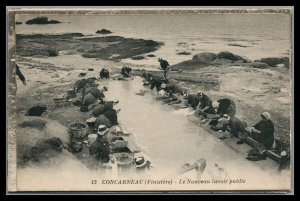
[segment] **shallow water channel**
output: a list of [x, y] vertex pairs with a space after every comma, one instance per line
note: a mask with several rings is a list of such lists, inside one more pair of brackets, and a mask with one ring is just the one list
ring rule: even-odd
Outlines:
[[[118, 120], [122, 128], [127, 130], [131, 133], [136, 143], [142, 150], [141, 154], [151, 161], [152, 170], [145, 175], [124, 175], [130, 178], [148, 178], [169, 179], [184, 178], [197, 179], [195, 170], [192, 170], [182, 176], [176, 173], [186, 163], [192, 164], [201, 158], [206, 160], [206, 166], [201, 179], [244, 179], [251, 186], [264, 188], [268, 189], [270, 184], [274, 185], [289, 179], [286, 173], [282, 173], [277, 172], [278, 166], [272, 161], [268, 162], [264, 161], [252, 162], [245, 159], [245, 153], [240, 153], [229, 147], [223, 142], [209, 133], [193, 122], [188, 119], [186, 115], [189, 109], [182, 109], [178, 110], [166, 105], [155, 99], [155, 92], [142, 85], [142, 79], [137, 77], [129, 81], [104, 81], [101, 84], [108, 86], [109, 90], [105, 93], [107, 100], [119, 99], [119, 103], [116, 107], [121, 109], [118, 115]], [[45, 167], [27, 167], [23, 169], [19, 169], [17, 173], [18, 181], [18, 188], [24, 190], [30, 189], [43, 190], [57, 190], [57, 188], [76, 190], [84, 190], [99, 189], [99, 186], [90, 186], [92, 178], [98, 179], [106, 176], [88, 168], [78, 160], [72, 154], [65, 152], [56, 162]], [[135, 94], [141, 90], [148, 90], [144, 96], [137, 95]], [[206, 188], [217, 189], [215, 186], [209, 187]], [[102, 188], [113, 188], [106, 185]], [[195, 189], [203, 188], [195, 185]], [[224, 186], [219, 189], [225, 189], [228, 187]], [[250, 187], [241, 186], [241, 189]], [[131, 187], [121, 186], [126, 189]], [[106, 178], [115, 178], [109, 176]], [[180, 185], [177, 189], [181, 189]]]
[[[108, 99], [114, 99], [116, 98], [120, 101], [118, 106], [121, 110], [118, 117], [121, 125], [132, 133], [137, 143], [142, 147], [143, 153], [149, 157], [153, 166], [153, 172], [158, 172], [164, 175], [168, 175], [173, 173], [186, 163], [192, 164], [197, 160], [201, 158], [205, 159], [207, 163], [206, 169], [215, 170], [217, 166], [223, 168], [228, 175], [241, 176], [246, 176], [250, 170], [254, 172], [265, 174], [277, 172], [277, 167], [271, 165], [267, 167], [260, 167], [253, 162], [248, 161], [245, 159], [245, 153], [239, 153], [229, 147], [223, 142], [209, 133], [193, 122], [188, 119], [186, 115], [189, 109], [181, 109], [177, 110], [155, 99], [156, 96], [154, 90], [152, 91], [147, 87], [143, 87], [141, 78], [138, 77], [131, 81], [111, 81], [108, 83], [109, 91], [105, 93]], [[144, 96], [135, 95], [141, 90], [148, 90]], [[215, 175], [219, 173], [218, 171], [213, 173]]]

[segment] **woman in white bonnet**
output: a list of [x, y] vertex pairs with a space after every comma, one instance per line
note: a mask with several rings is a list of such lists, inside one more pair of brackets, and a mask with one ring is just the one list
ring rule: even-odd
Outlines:
[[261, 143], [268, 149], [270, 149], [272, 146], [274, 142], [274, 125], [270, 118], [271, 118], [271, 115], [267, 112], [262, 112], [261, 115], [262, 120], [253, 126], [254, 127], [247, 128], [251, 133], [252, 138], [260, 143]]

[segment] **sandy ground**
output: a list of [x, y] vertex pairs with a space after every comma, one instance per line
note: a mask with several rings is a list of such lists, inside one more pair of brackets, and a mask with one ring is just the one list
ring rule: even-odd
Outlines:
[[[44, 116], [48, 117], [54, 127], [44, 131], [52, 136], [57, 136], [64, 131], [66, 125], [72, 121], [80, 121], [84, 122], [88, 117], [88, 113], [83, 113], [79, 111], [78, 107], [60, 106], [54, 104], [53, 99], [56, 96], [65, 94], [67, 90], [71, 88], [80, 77], [77, 76], [83, 71], [87, 73], [86, 78], [99, 75], [99, 71], [104, 67], [110, 68], [110, 72], [119, 72], [121, 67], [128, 64], [119, 62], [115, 62], [93, 59], [85, 59], [77, 55], [64, 55], [59, 57], [49, 58], [18, 58], [17, 61], [23, 74], [28, 81], [25, 87], [17, 77], [17, 122], [22, 120], [25, 113], [29, 108], [38, 105], [46, 105], [49, 111]], [[289, 75], [287, 69], [278, 68], [273, 70], [267, 69], [264, 70], [235, 66], [233, 67], [215, 67], [203, 68], [199, 70], [199, 74], [206, 74], [216, 78], [219, 82], [218, 86], [212, 88], [204, 84], [192, 82], [180, 82], [185, 86], [190, 88], [193, 93], [202, 88], [213, 100], [225, 97], [229, 97], [236, 101], [237, 107], [237, 116], [251, 125], [260, 120], [259, 114], [265, 110], [270, 112], [276, 128], [276, 136], [288, 142], [289, 138], [289, 119], [290, 103], [289, 101], [290, 89]], [[17, 144], [23, 144], [28, 143], [29, 146], [35, 144], [33, 143], [42, 137], [37, 133], [31, 130], [26, 130], [31, 137], [31, 141], [24, 137], [22, 131], [25, 131], [17, 128]], [[70, 158], [76, 158], [68, 153], [62, 153]], [[134, 68], [147, 68], [147, 66], [131, 66]], [[271, 165], [276, 162], [270, 160], [267, 164]], [[88, 68], [93, 68], [95, 71], [87, 71]], [[64, 156], [58, 157], [62, 160], [66, 160]], [[48, 163], [40, 164], [46, 167]], [[65, 134], [62, 139], [66, 139]], [[21, 150], [25, 147], [21, 146]], [[76, 160], [71, 159], [75, 163]], [[19, 173], [24, 175], [24, 172]]]
[[250, 68], [241, 66], [235, 66], [231, 67], [210, 67], [199, 69], [199, 74], [210, 74], [215, 76], [219, 81], [219, 87], [216, 89], [210, 89], [204, 86], [188, 83], [187, 85], [196, 91], [197, 88], [201, 88], [214, 100], [227, 97], [231, 98], [236, 102], [237, 108], [237, 112], [236, 116], [245, 121], [251, 126], [260, 120], [260, 113], [267, 110], [271, 115], [271, 117], [275, 125], [275, 136], [285, 142], [289, 144], [290, 132], [290, 128], [291, 94], [290, 90], [291, 86], [289, 70], [285, 68], [261, 69]]
[[[200, 89], [204, 90], [214, 101], [226, 97], [232, 98], [237, 103], [237, 117], [245, 121], [250, 125], [252, 125], [261, 119], [259, 114], [265, 110], [269, 112], [275, 125], [275, 135], [285, 142], [289, 142], [290, 134], [291, 89], [290, 74], [289, 69], [283, 68], [258, 69], [240, 66], [232, 66], [230, 67], [208, 67], [199, 69], [197, 73], [214, 77], [219, 81], [219, 86], [211, 87], [204, 84], [192, 82], [180, 82], [185, 86], [191, 89], [192, 93]], [[62, 56], [51, 58], [19, 58], [18, 62], [24, 75], [27, 79], [27, 85], [23, 86], [19, 80], [17, 81], [18, 89], [18, 98], [22, 99], [22, 103], [18, 104], [18, 112], [24, 111], [35, 104], [44, 104], [52, 102], [53, 92], [57, 95], [65, 92], [64, 89], [71, 87], [78, 78], [78, 74], [82, 71], [88, 72], [86, 77], [98, 75], [98, 72], [104, 67], [111, 69], [119, 69], [128, 64], [120, 62], [115, 62], [96, 59], [85, 59], [78, 55], [62, 55]], [[130, 66], [134, 68], [148, 68], [144, 65]], [[87, 67], [95, 69], [94, 71], [86, 71]], [[149, 70], [154, 66], [149, 66]]]

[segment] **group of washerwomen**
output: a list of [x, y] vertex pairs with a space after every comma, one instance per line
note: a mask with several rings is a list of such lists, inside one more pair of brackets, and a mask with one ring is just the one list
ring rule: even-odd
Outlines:
[[[183, 101], [186, 105], [192, 107], [195, 111], [195, 115], [199, 116], [202, 120], [202, 122], [209, 124], [212, 129], [220, 131], [229, 131], [231, 135], [238, 138], [237, 144], [244, 144], [248, 136], [249, 136], [261, 144], [257, 147], [249, 152], [247, 159], [252, 160], [261, 160], [266, 158], [265, 151], [276, 147], [274, 135], [274, 126], [269, 113], [265, 111], [260, 114], [262, 120], [253, 126], [247, 126], [247, 123], [242, 121], [235, 117], [236, 111], [236, 107], [235, 102], [227, 98], [221, 99], [213, 102], [203, 91], [198, 91], [197, 94], [183, 94], [181, 90], [175, 85], [169, 82], [171, 67], [167, 61], [159, 58], [160, 66], [164, 73], [164, 78], [163, 80], [156, 78], [150, 73], [142, 69], [142, 75], [146, 81], [143, 85], [150, 85], [152, 91], [155, 87], [158, 92], [165, 92], [162, 99], [168, 103], [179, 103]], [[105, 101], [104, 91], [107, 91], [107, 86], [100, 90], [96, 87], [91, 86], [88, 84], [93, 82], [93, 79], [81, 79], [76, 82], [75, 87], [77, 91], [82, 91], [81, 111], [89, 111], [89, 105], [94, 104], [99, 98], [100, 104], [94, 108], [91, 114], [97, 118], [95, 124], [97, 126], [103, 125], [106, 127], [110, 127], [118, 124], [117, 117], [117, 111], [113, 109], [113, 105], [119, 101]], [[130, 77], [131, 68], [126, 66], [121, 69], [121, 74], [125, 77]], [[104, 68], [100, 72], [100, 79], [109, 79], [109, 73], [108, 69]], [[20, 71], [18, 66], [16, 66], [17, 74], [25, 86], [26, 84], [25, 78]]]
[[[95, 78], [89, 78], [87, 79], [81, 79], [76, 82], [74, 88], [77, 92], [81, 93], [81, 100], [76, 105], [80, 106], [80, 110], [83, 112], [87, 112], [90, 111], [90, 118], [95, 118], [94, 125], [94, 129], [98, 135], [95, 141], [90, 145], [89, 150], [90, 155], [102, 164], [106, 164], [114, 160], [111, 156], [111, 150], [108, 138], [109, 130], [112, 126], [116, 126], [119, 124], [117, 114], [121, 109], [115, 109], [114, 106], [119, 103], [119, 100], [107, 101], [104, 94], [108, 89], [108, 87], [104, 86], [100, 89], [94, 84]], [[137, 170], [149, 170], [150, 166], [150, 161], [146, 160], [144, 156], [139, 156], [134, 158], [134, 165]], [[100, 80], [109, 79], [109, 73], [108, 69], [104, 68], [100, 71]], [[129, 67], [124, 67], [125, 71], [127, 71]]]
[[[195, 110], [194, 114], [200, 118], [202, 123], [209, 125], [212, 129], [223, 133], [226, 131], [230, 133], [230, 137], [234, 137], [238, 138], [237, 144], [242, 144], [246, 142], [247, 137], [250, 137], [258, 142], [260, 145], [252, 149], [248, 153], [247, 159], [254, 161], [266, 159], [266, 150], [275, 149], [274, 125], [271, 119], [269, 112], [265, 111], [260, 114], [262, 120], [253, 126], [247, 126], [246, 122], [240, 120], [235, 116], [236, 112], [236, 105], [233, 100], [226, 98], [221, 99], [213, 102], [204, 92], [200, 90], [195, 94], [189, 94], [183, 93], [181, 89], [176, 85], [169, 82], [170, 66], [166, 60], [160, 59], [161, 68], [164, 72], [164, 78], [162, 79], [156, 78], [150, 73], [143, 69], [142, 71], [142, 75], [145, 80], [143, 85], [150, 85], [150, 89], [152, 90], [156, 87], [157, 94], [160, 95], [162, 100], [167, 103], [183, 103]], [[226, 134], [219, 137], [222, 139], [226, 138]]]

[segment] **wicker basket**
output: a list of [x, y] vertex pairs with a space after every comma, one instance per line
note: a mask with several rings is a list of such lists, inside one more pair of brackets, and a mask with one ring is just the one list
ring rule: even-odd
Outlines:
[[72, 138], [82, 139], [82, 138], [86, 137], [88, 125], [84, 123], [78, 122], [72, 122], [68, 124], [69, 131], [71, 135]]
[[125, 169], [129, 169], [127, 168], [133, 167], [133, 162], [134, 157], [133, 157], [132, 153], [117, 153], [113, 154], [116, 159], [116, 160], [118, 167], [118, 168]]

